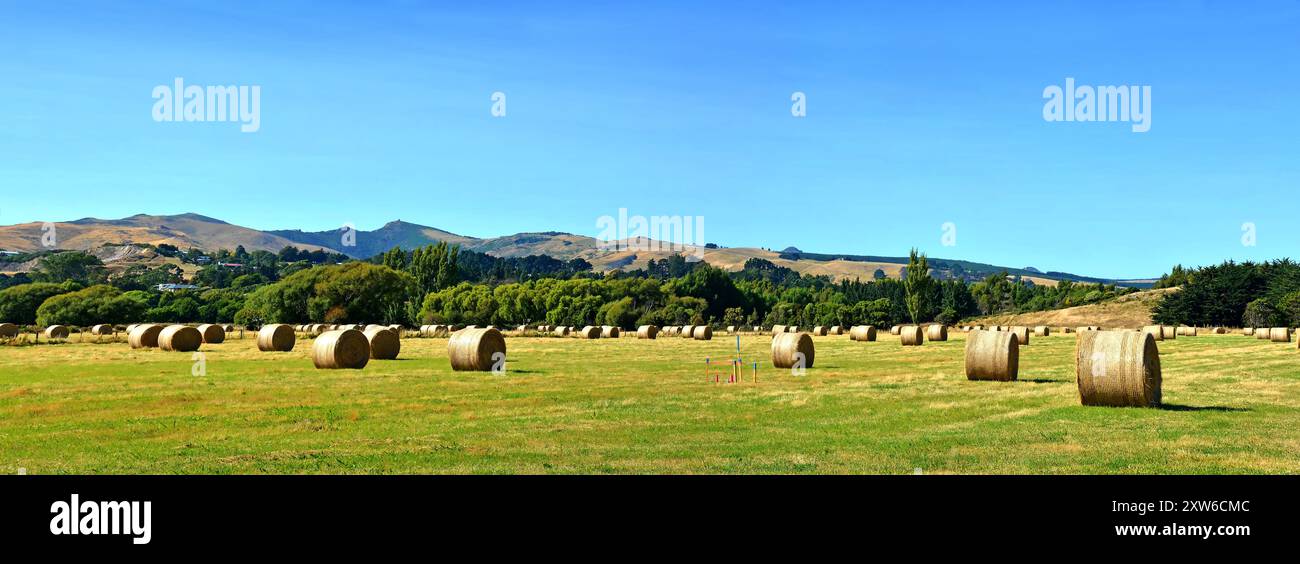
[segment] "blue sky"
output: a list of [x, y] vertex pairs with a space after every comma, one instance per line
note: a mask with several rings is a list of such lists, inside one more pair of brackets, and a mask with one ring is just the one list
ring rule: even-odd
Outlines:
[[[627, 207], [630, 214], [705, 216], [705, 240], [731, 246], [798, 247], [810, 251], [902, 256], [913, 245], [934, 256], [1112, 277], [1156, 276], [1172, 265], [1295, 256], [1299, 186], [1300, 2], [1206, 2], [956, 3], [682, 3], [168, 2], [6, 2], [0, 3], [0, 116], [0, 224], [193, 211], [255, 228], [334, 229], [346, 222], [370, 230], [396, 218], [478, 237], [546, 229], [597, 235], [596, 219]], [[261, 130], [247, 134], [231, 123], [157, 123], [151, 117], [152, 89], [178, 77], [197, 85], [260, 85]], [[1043, 89], [1068, 77], [1087, 85], [1149, 85], [1152, 89], [1151, 130], [1138, 135], [1125, 123], [1048, 123], [1043, 118]], [[807, 117], [791, 117], [791, 93], [807, 95]], [[493, 118], [491, 94], [507, 94], [507, 116]], [[1242, 223], [1257, 225], [1257, 246], [1242, 245]], [[945, 222], [957, 225], [956, 246], [940, 245]]]

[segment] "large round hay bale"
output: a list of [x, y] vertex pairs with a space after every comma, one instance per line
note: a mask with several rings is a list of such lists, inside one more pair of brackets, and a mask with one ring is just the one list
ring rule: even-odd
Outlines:
[[164, 327], [158, 324], [137, 324], [134, 328], [128, 335], [128, 342], [131, 348], [135, 349], [144, 348], [154, 348], [158, 347], [158, 340], [159, 334]]
[[1243, 328], [1242, 333], [1243, 335], [1252, 336], [1255, 334], [1255, 328], [1251, 327], [1245, 327], [1247, 328]]
[[1145, 326], [1139, 331], [1142, 332], [1151, 334], [1156, 341], [1164, 341], [1164, 332], [1162, 327], [1157, 325], [1150, 326]]
[[798, 327], [800, 326], [794, 325], [792, 326], [788, 326], [785, 328], [786, 332], [791, 333], [795, 333], [799, 332]]
[[948, 329], [946, 325], [940, 324], [932, 324], [926, 328], [926, 339], [930, 341], [946, 341], [948, 337]]
[[585, 326], [580, 330], [578, 331], [577, 336], [584, 339], [599, 339], [601, 335], [600, 328], [593, 326]]
[[900, 327], [900, 341], [903, 346], [921, 346], [924, 342], [924, 334], [921, 326], [910, 325]]
[[1171, 326], [1161, 326], [1162, 336], [1165, 340], [1169, 340], [1176, 339], [1178, 335], [1177, 327]]
[[637, 337], [640, 339], [656, 339], [659, 332], [659, 329], [654, 325], [641, 325], [637, 331]]
[[813, 327], [811, 334], [815, 336], [826, 336], [828, 333], [828, 327], [818, 325]]
[[619, 338], [621, 334], [620, 328], [615, 326], [601, 326], [601, 338]]
[[50, 325], [45, 329], [44, 334], [48, 339], [67, 339], [70, 333], [69, 328], [65, 326], [55, 324], [57, 325]]
[[90, 330], [90, 334], [102, 336], [103, 335], [109, 335], [113, 334], [113, 326], [108, 324], [98, 324], [93, 326]]
[[182, 325], [169, 325], [160, 331], [157, 338], [158, 347], [162, 350], [177, 352], [189, 352], [197, 350], [203, 342], [203, 337], [199, 330], [193, 327]]
[[371, 356], [370, 341], [363, 332], [350, 329], [326, 331], [315, 339], [312, 346], [312, 357], [315, 367], [319, 369], [360, 369], [366, 366]]
[[772, 332], [773, 336], [775, 336], [786, 332], [786, 325], [773, 325]]
[[1178, 326], [1176, 329], [1176, 334], [1179, 336], [1198, 336], [1198, 331], [1196, 327]]
[[837, 325], [835, 326], [831, 326], [829, 330], [829, 334], [834, 335], [843, 335], [845, 331], [842, 326]]
[[557, 336], [565, 337], [569, 335], [571, 331], [571, 328], [567, 326], [558, 326], [554, 328], [553, 333]]
[[[399, 324], [391, 324], [387, 326], [390, 330], [394, 331], [401, 337], [405, 329], [403, 325]], [[520, 331], [523, 331], [527, 326], [520, 326]]]
[[1254, 333], [1255, 338], [1262, 340], [1269, 340], [1271, 337], [1271, 330], [1268, 328], [1257, 328]]
[[694, 327], [692, 334], [693, 339], [698, 340], [711, 340], [713, 335], [711, 326], [707, 325], [703, 325]]
[[204, 343], [215, 344], [224, 342], [226, 331], [220, 325], [212, 324], [199, 325], [197, 329], [200, 333]]
[[229, 333], [235, 331], [235, 326], [230, 324], [224, 324], [226, 325], [221, 325], [222, 329], [226, 332]]
[[797, 366], [802, 359], [802, 368], [812, 368], [815, 356], [815, 350], [813, 340], [807, 333], [782, 333], [774, 336], [771, 345], [773, 365], [777, 368], [792, 368]]
[[696, 326], [692, 325], [686, 325], [682, 327], [679, 336], [684, 339], [689, 339], [693, 338], [694, 330]]
[[368, 341], [371, 358], [382, 360], [392, 360], [397, 358], [400, 352], [401, 340], [397, 332], [384, 326], [370, 326], [363, 333]]
[[12, 323], [0, 323], [0, 337], [7, 338], [15, 338], [19, 333], [19, 327]]
[[1080, 332], [1076, 352], [1076, 377], [1082, 405], [1092, 406], [1158, 406], [1161, 402], [1161, 372], [1158, 350], [1154, 336], [1147, 332], [1119, 331]]
[[1227, 330], [1223, 327], [1214, 327], [1212, 330], [1212, 334], [1226, 334]]
[[976, 330], [968, 334], [965, 348], [965, 370], [968, 380], [985, 380], [1012, 381], [1018, 379], [1018, 365], [1019, 347], [1015, 335], [1009, 332], [1000, 332]]
[[[506, 350], [506, 343], [500, 332], [494, 329], [485, 328], [460, 331], [451, 337], [448, 344], [448, 354], [453, 370], [462, 371], [491, 371], [499, 360], [503, 361]], [[597, 338], [600, 330], [594, 326], [584, 327], [583, 332], [595, 335], [587, 338]]]
[[1051, 330], [1049, 326], [1041, 325], [1034, 328], [1034, 336], [1043, 337], [1047, 337], [1051, 335]]
[[296, 336], [291, 326], [283, 324], [270, 324], [262, 327], [258, 333], [257, 340], [257, 345], [259, 350], [265, 352], [287, 352], [293, 350], [296, 340]]
[[1290, 342], [1291, 336], [1289, 327], [1275, 327], [1269, 329], [1269, 340], [1272, 342]]
[[1016, 337], [1019, 345], [1024, 346], [1029, 344], [1030, 331], [1027, 326], [1014, 326], [1008, 328], [1008, 331]]
[[877, 330], [874, 326], [866, 325], [852, 327], [849, 332], [850, 340], [856, 341], [869, 342], [875, 341], [877, 337]]
[[895, 325], [890, 327], [890, 335], [901, 335], [901, 333], [903, 326], [899, 325]]

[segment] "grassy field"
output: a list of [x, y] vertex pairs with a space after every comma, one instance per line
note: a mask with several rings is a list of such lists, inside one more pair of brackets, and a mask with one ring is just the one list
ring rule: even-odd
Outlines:
[[310, 341], [300, 340], [292, 353], [258, 353], [251, 338], [206, 346], [206, 376], [193, 376], [191, 354], [132, 350], [122, 343], [0, 347], [0, 472], [63, 473], [887, 473], [1232, 473], [1300, 473], [1300, 350], [1239, 335], [1185, 337], [1161, 343], [1165, 409], [1080, 407], [1073, 375], [1074, 335], [1035, 338], [1021, 352], [1020, 382], [967, 382], [963, 370], [963, 338], [906, 349], [886, 333], [878, 343], [851, 343], [846, 336], [818, 337], [815, 367], [801, 378], [771, 367], [766, 336], [743, 336], [740, 349], [747, 360], [759, 360], [758, 383], [715, 384], [704, 377], [704, 357], [723, 358], [734, 354], [735, 338], [720, 336], [708, 343], [667, 337], [654, 341], [509, 338], [508, 373], [452, 373], [446, 358], [446, 339], [405, 339], [400, 361], [374, 361], [363, 371], [315, 371], [309, 359]]

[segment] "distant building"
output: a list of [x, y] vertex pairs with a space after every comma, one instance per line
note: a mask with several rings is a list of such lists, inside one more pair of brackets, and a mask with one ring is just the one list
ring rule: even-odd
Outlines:
[[233, 268], [242, 268], [244, 265], [240, 263], [218, 263], [218, 266]]
[[174, 284], [168, 283], [166, 284], [159, 284], [156, 286], [156, 290], [161, 291], [173, 292], [179, 290], [199, 289], [199, 286], [190, 284]]

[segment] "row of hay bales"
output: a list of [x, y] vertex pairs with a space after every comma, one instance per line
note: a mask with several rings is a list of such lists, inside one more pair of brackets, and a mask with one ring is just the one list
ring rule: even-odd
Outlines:
[[215, 344], [224, 342], [226, 334], [225, 327], [215, 324], [206, 324], [195, 327], [177, 324], [170, 325], [146, 323], [130, 325], [128, 333], [128, 344], [132, 349], [158, 348], [165, 351], [188, 352], [198, 350], [203, 343]]

